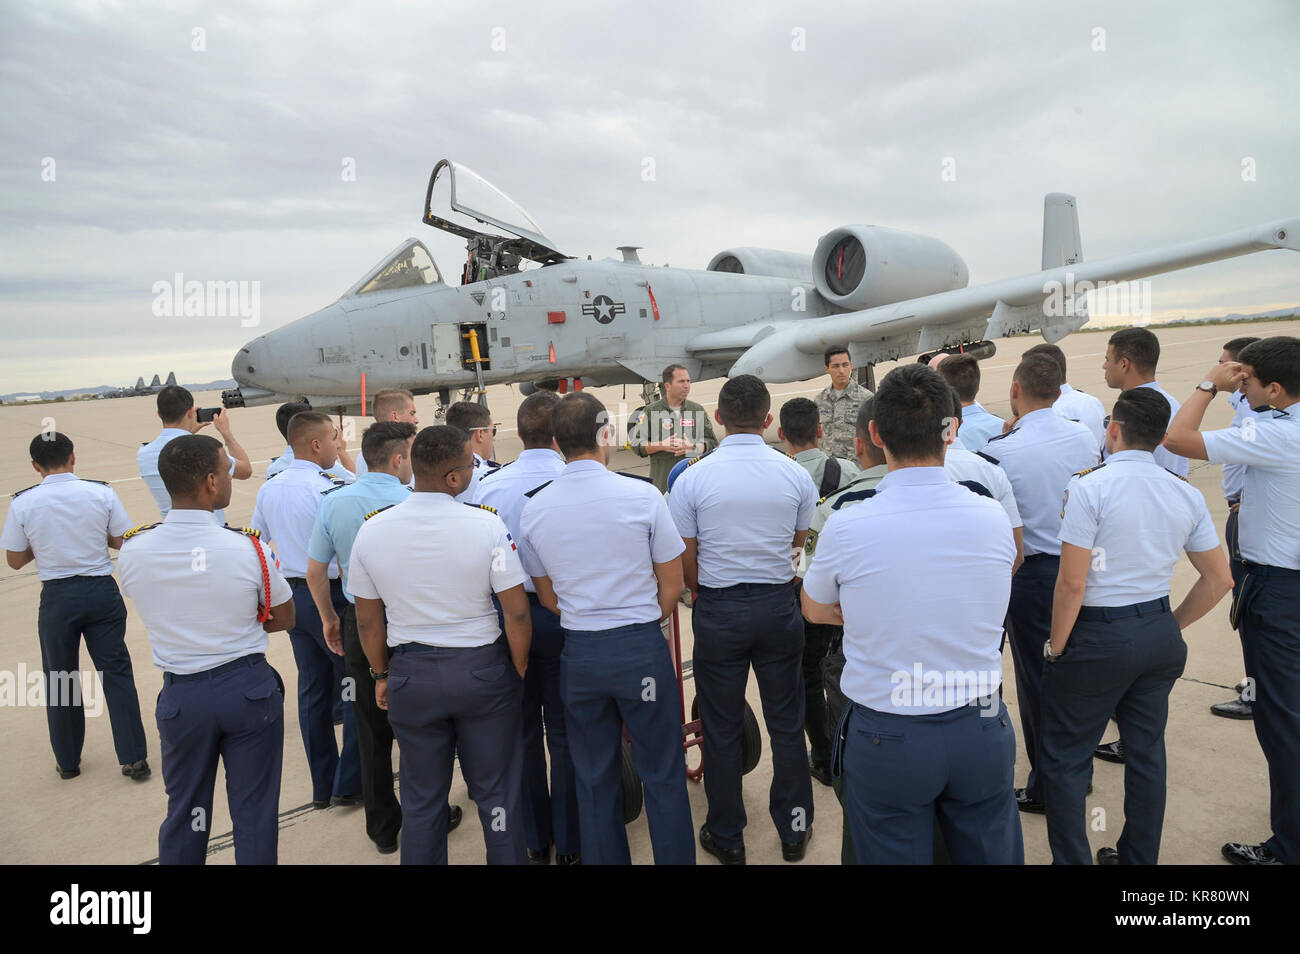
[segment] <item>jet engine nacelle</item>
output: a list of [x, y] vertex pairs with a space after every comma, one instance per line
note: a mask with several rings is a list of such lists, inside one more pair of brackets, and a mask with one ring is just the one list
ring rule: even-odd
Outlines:
[[735, 247], [718, 252], [709, 262], [706, 270], [789, 279], [808, 282], [812, 276], [811, 261], [807, 254], [755, 247]]
[[969, 278], [967, 266], [958, 254], [942, 241], [928, 236], [870, 225], [851, 225], [834, 229], [819, 240], [812, 261], [812, 275], [819, 293], [829, 302], [849, 310], [859, 310], [966, 287]]

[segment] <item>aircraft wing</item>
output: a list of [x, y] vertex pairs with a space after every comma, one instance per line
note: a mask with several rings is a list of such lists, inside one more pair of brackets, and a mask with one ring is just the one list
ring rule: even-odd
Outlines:
[[[984, 337], [990, 339], [1013, 333], [1040, 330], [1047, 341], [1056, 342], [1087, 322], [1081, 291], [1102, 282], [1123, 282], [1270, 249], [1300, 250], [1300, 218], [1293, 218], [1156, 250], [1067, 264], [1027, 275], [837, 315], [765, 323], [772, 329], [749, 346], [730, 369], [731, 376], [749, 372], [773, 383], [803, 380], [822, 372], [822, 356], [826, 347], [875, 342], [919, 331], [918, 353], [944, 345], [945, 332], [987, 319]], [[704, 334], [687, 346], [691, 352], [712, 351], [719, 344]]]

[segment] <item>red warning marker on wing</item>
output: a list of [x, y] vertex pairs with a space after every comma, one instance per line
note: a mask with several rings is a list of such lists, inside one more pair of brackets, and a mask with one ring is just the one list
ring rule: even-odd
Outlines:
[[553, 343], [552, 341], [549, 346], [549, 363], [553, 364], [556, 363], [556, 354]]

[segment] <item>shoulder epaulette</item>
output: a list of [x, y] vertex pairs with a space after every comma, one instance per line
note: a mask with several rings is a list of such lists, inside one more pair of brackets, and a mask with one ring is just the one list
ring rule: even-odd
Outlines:
[[342, 486], [345, 482], [342, 478], [327, 471], [321, 470], [319, 472], [320, 476], [324, 477], [334, 482], [336, 486]]
[[11, 496], [15, 498], [20, 495], [36, 487], [40, 486], [39, 482], [38, 484], [30, 486], [14, 493]]
[[78, 478], [85, 482], [103, 485], [104, 486], [110, 486], [110, 483], [108, 481], [96, 480], [82, 477], [84, 478]]
[[552, 483], [552, 481], [548, 481], [531, 490], [524, 493], [524, 497], [531, 498]]
[[381, 513], [396, 505], [394, 503], [370, 512], [363, 518], [367, 521], [378, 514]]
[[622, 472], [613, 472], [621, 476], [654, 484], [652, 478], [644, 475]]
[[869, 499], [877, 494], [877, 489], [872, 488], [864, 490], [842, 493], [831, 505], [831, 510], [838, 510], [846, 503], [861, 500]]
[[688, 467], [692, 466], [705, 458], [714, 452], [715, 447], [696, 457], [690, 460], [687, 465]]
[[979, 495], [991, 498], [995, 497], [990, 490], [982, 484], [973, 480], [963, 480], [956, 483]]
[[499, 512], [493, 507], [489, 505], [478, 503], [473, 503], [462, 501], [463, 504], [467, 506], [483, 510], [491, 513], [495, 515]]
[[499, 469], [504, 465], [494, 460], [490, 459], [485, 459], [484, 462], [486, 465], [494, 469]]
[[258, 539], [260, 539], [260, 531], [250, 527], [236, 527], [226, 524], [223, 528], [240, 534]]
[[1018, 426], [1006, 432], [990, 437], [986, 443], [990, 443], [994, 441], [1000, 440], [1013, 434], [1018, 431]]
[[154, 528], [160, 525], [160, 521], [152, 524], [144, 524], [138, 525], [126, 531], [123, 535], [123, 542], [143, 532]]
[[825, 502], [831, 495], [821, 497], [817, 502], [818, 507]]
[[265, 480], [269, 481], [269, 480], [275, 478], [286, 471], [280, 470], [266, 476]]
[[333, 492], [342, 488], [345, 484], [338, 484], [320, 492], [321, 496], [327, 495]]
[[1106, 466], [1104, 462], [1091, 468], [1089, 468], [1075, 474], [1076, 477], [1082, 477]]
[[1190, 483], [1187, 478], [1167, 468], [1165, 468], [1169, 473], [1177, 478], [1182, 481]]
[[1000, 465], [1000, 461], [997, 459], [981, 451], [975, 451], [977, 456], [995, 465]]

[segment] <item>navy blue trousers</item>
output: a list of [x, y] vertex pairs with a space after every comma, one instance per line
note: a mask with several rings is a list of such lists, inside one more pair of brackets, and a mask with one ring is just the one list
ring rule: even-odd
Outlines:
[[[524, 749], [523, 789], [526, 840], [530, 849], [540, 851], [555, 843], [557, 855], [579, 854], [581, 845], [578, 803], [573, 764], [561, 691], [561, 659], [566, 638], [558, 616], [543, 607], [535, 594], [529, 593], [533, 634], [529, 662], [524, 684], [522, 733]], [[549, 788], [547, 757], [550, 761]]]
[[1022, 829], [1014, 795], [1015, 736], [1006, 706], [992, 695], [972, 704], [936, 714], [908, 715], [881, 712], [852, 703], [846, 707], [834, 744], [833, 772], [843, 780], [844, 802], [857, 864], [931, 864], [935, 858], [934, 838], [937, 820], [952, 864], [1024, 864]]
[[[295, 583], [292, 588], [296, 615], [295, 627], [288, 632], [298, 672], [298, 708], [300, 729], [311, 776], [314, 801], [328, 801], [332, 795], [353, 796], [363, 793], [356, 729], [352, 705], [345, 707], [343, 715], [343, 735], [341, 752], [334, 730], [335, 702], [339, 695], [346, 672], [344, 657], [331, 652], [325, 644], [321, 619], [306, 583]], [[349, 607], [340, 582], [331, 580], [331, 599], [335, 610], [341, 618]]]
[[772, 749], [773, 777], [769, 792], [769, 812], [782, 842], [794, 844], [805, 839], [814, 817], [810, 770], [804, 739], [805, 706], [803, 618], [792, 585], [743, 584], [722, 589], [701, 587], [693, 609], [694, 652], [693, 665], [703, 731], [702, 757], [708, 806], [707, 825], [717, 843], [728, 850], [743, 847], [743, 833], [747, 820], [743, 804], [742, 761], [745, 692], [752, 664]]
[[1300, 864], [1300, 572], [1246, 564], [1237, 617], [1245, 651], [1246, 672], [1255, 679], [1254, 728], [1269, 767], [1271, 837], [1264, 843], [1274, 856], [1288, 864]]
[[561, 662], [561, 690], [568, 719], [568, 733], [576, 780], [583, 860], [587, 864], [630, 864], [630, 855], [624, 822], [621, 787], [622, 729], [626, 725], [637, 770], [643, 784], [646, 814], [656, 864], [694, 864], [695, 842], [687, 786], [677, 674], [659, 624], [653, 621], [600, 631], [567, 631]]
[[457, 753], [468, 792], [478, 808], [489, 864], [522, 864], [527, 862], [522, 799], [521, 682], [502, 638], [489, 645], [470, 648], [450, 648], [408, 644], [392, 648], [388, 686], [388, 716], [401, 751], [403, 828], [401, 842], [401, 864], [447, 864], [448, 797]]
[[127, 611], [112, 575], [98, 576], [75, 576], [43, 583], [38, 612], [38, 631], [45, 682], [46, 713], [51, 744], [58, 766], [68, 770], [79, 767], [85, 734], [85, 718], [81, 695], [74, 691], [71, 698], [65, 698], [79, 679], [79, 649], [82, 638], [100, 679], [111, 725], [118, 764], [127, 765], [147, 758], [146, 742], [131, 661], [124, 639]]
[[1188, 651], [1172, 613], [1165, 611], [1109, 620], [1079, 620], [1071, 632], [1064, 655], [1054, 663], [1045, 663], [1042, 679], [1040, 766], [1050, 847], [1056, 864], [1092, 864], [1092, 855], [1087, 835], [1086, 790], [1092, 775], [1093, 753], [1114, 713], [1124, 744], [1124, 826], [1116, 846], [1121, 864], [1154, 865], [1158, 860], [1166, 797], [1166, 756], [1164, 735], [1168, 717], [1168, 697], [1184, 668]]
[[156, 705], [164, 784], [168, 798], [167, 815], [159, 831], [159, 863], [203, 865], [212, 825], [213, 801], [218, 761], [224, 763], [237, 864], [277, 864], [278, 814], [284, 739], [283, 682], [262, 654], [251, 655], [193, 676], [166, 675]]
[[1042, 554], [1029, 557], [1012, 578], [1008, 615], [1020, 722], [1030, 769], [1026, 785], [1028, 799], [1042, 802], [1042, 787], [1038, 768], [1039, 754], [1041, 682], [1044, 662], [1042, 647], [1050, 638], [1053, 595], [1059, 568], [1059, 556]]

